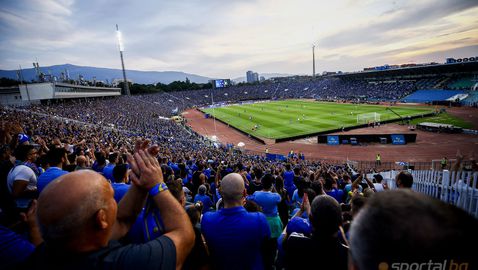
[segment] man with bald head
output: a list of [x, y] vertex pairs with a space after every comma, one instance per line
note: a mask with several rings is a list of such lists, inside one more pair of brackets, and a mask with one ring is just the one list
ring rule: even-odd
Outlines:
[[[44, 189], [38, 200], [38, 219], [44, 242], [36, 251], [25, 266], [26, 269], [36, 268], [45, 269], [180, 269], [194, 242], [194, 234], [191, 224], [185, 211], [169, 191], [163, 180], [163, 176], [157, 159], [142, 148], [128, 158], [132, 171], [130, 176], [133, 184], [117, 206], [113, 196], [114, 192], [111, 186], [103, 176], [91, 170], [76, 171], [57, 178]], [[135, 245], [121, 245], [117, 240], [125, 236], [143, 206], [148, 193], [162, 214], [165, 231], [164, 235], [143, 244]]]
[[75, 170], [89, 169], [89, 166], [87, 158], [83, 155], [78, 155], [76, 159], [76, 165]]
[[265, 215], [259, 212], [247, 212], [243, 206], [245, 197], [247, 193], [244, 185], [244, 181], [241, 175], [236, 173], [230, 173], [224, 177], [221, 183], [221, 193], [224, 204], [224, 208], [216, 212], [209, 212], [205, 213], [202, 219], [201, 226], [202, 231], [209, 249], [214, 269], [263, 269], [270, 266], [264, 264], [264, 252], [270, 235], [270, 231]]

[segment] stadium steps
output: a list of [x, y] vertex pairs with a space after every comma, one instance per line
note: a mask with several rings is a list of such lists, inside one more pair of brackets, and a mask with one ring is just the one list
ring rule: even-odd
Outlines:
[[441, 79], [431, 88], [438, 89], [444, 88], [444, 86], [448, 85], [449, 80], [450, 82], [450, 77], [445, 77]]
[[474, 82], [472, 77], [467, 77], [465, 78], [461, 78], [451, 82], [448, 84], [448, 88], [451, 89], [470, 89], [474, 86], [475, 82]]

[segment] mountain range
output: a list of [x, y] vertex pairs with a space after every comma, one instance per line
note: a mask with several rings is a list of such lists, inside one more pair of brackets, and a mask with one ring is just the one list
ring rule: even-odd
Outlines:
[[[98, 81], [108, 82], [110, 83], [116, 79], [122, 79], [122, 70], [116, 69], [84, 66], [80, 66], [69, 64], [41, 67], [39, 70], [45, 74], [50, 74], [59, 78], [61, 77], [61, 72], [65, 73], [67, 69], [70, 79], [77, 80], [81, 74], [85, 80], [93, 80], [93, 76]], [[164, 84], [168, 84], [174, 81], [185, 81], [187, 77], [191, 82], [198, 83], [206, 83], [213, 78], [177, 71], [150, 71], [126, 70], [127, 78], [135, 83], [146, 84], [154, 84], [159, 82]], [[29, 81], [36, 80], [36, 73], [34, 68], [29, 68], [21, 70], [24, 81]], [[0, 77], [4, 77], [17, 80], [17, 70], [0, 70]], [[274, 77], [283, 77], [292, 76], [291, 74], [273, 73], [263, 73], [259, 75], [267, 79]], [[239, 77], [231, 80], [237, 83], [246, 81], [246, 77]]]
[[[92, 80], [95, 76], [97, 81], [111, 82], [115, 79], [122, 79], [122, 69], [116, 69], [73, 65], [71, 64], [65, 64], [63, 65], [57, 65], [42, 67], [39, 69], [45, 74], [50, 74], [59, 78], [60, 78], [62, 72], [68, 71], [70, 79], [78, 79], [80, 74], [87, 80]], [[126, 71], [127, 78], [135, 83], [146, 84], [154, 84], [160, 82], [166, 84], [168, 84], [174, 81], [185, 81], [187, 77], [191, 82], [200, 83], [207, 83], [211, 78], [194, 74], [187, 73], [176, 71], [149, 71], [127, 70]], [[27, 69], [22, 69], [22, 75], [25, 81], [35, 80], [36, 74], [34, 67]], [[17, 80], [17, 70], [0, 70], [0, 77], [4, 77]]]

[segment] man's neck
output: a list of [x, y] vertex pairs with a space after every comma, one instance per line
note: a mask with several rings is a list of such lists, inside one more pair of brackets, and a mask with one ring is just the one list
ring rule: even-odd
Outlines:
[[243, 204], [242, 199], [241, 201], [229, 202], [224, 202], [224, 208], [232, 208], [236, 207], [243, 206]]

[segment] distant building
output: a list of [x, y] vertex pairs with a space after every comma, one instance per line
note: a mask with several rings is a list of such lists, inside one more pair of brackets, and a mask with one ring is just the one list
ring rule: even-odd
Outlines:
[[247, 83], [251, 83], [258, 82], [259, 80], [259, 74], [256, 72], [251, 71], [247, 71], [246, 74], [246, 81]]
[[265, 81], [265, 77], [264, 76], [260, 76], [260, 82], [261, 82]]
[[[113, 87], [117, 87], [120, 83], [124, 82], [124, 79], [120, 78], [121, 79], [113, 79], [112, 84]], [[133, 81], [131, 79], [127, 79], [127, 81], [131, 84], [133, 84]]]
[[256, 72], [254, 73], [253, 74], [253, 82], [258, 82], [259, 80], [259, 76], [257, 72]]
[[252, 71], [247, 71], [246, 74], [246, 81], [247, 83], [251, 83], [254, 82], [254, 72]]

